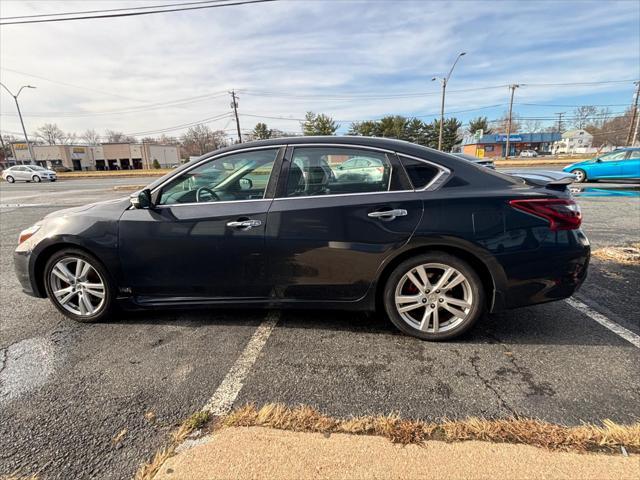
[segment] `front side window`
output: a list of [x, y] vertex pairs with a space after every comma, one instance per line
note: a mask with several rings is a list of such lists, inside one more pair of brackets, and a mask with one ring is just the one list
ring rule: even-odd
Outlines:
[[209, 161], [178, 176], [162, 188], [159, 200], [159, 205], [165, 205], [191, 203], [207, 203], [221, 201], [231, 201], [260, 199], [264, 198], [265, 193], [277, 154], [278, 148], [243, 152], [225, 156]]
[[621, 151], [619, 152], [615, 152], [609, 153], [600, 157], [600, 160], [605, 162], [612, 161], [618, 161], [624, 159], [626, 155], [626, 151]]
[[314, 147], [295, 148], [289, 171], [286, 190], [286, 197], [378, 192], [388, 191], [392, 172], [392, 167], [387, 155], [381, 152], [362, 150], [352, 148]]

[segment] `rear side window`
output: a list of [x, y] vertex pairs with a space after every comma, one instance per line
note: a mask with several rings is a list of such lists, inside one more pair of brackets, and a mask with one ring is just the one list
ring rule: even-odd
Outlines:
[[310, 196], [344, 194], [380, 192], [388, 191], [392, 172], [392, 166], [385, 153], [352, 148], [330, 147], [302, 147], [295, 148], [288, 175], [286, 191], [286, 197]]
[[630, 153], [629, 159], [640, 159], [640, 150], [632, 150]]
[[402, 156], [400, 156], [401, 161], [415, 189], [422, 189], [431, 183], [437, 176], [440, 171], [438, 168], [431, 164], [418, 160]]

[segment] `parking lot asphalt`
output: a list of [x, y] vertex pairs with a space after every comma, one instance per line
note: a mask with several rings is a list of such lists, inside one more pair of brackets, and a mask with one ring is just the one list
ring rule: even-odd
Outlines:
[[[37, 184], [0, 184], [0, 474], [37, 473], [40, 478], [130, 478], [139, 464], [165, 442], [169, 431], [212, 398], [269, 315], [279, 319], [248, 370], [233, 404], [277, 402], [311, 405], [338, 416], [396, 412], [404, 416], [427, 419], [460, 418], [475, 415], [490, 417], [527, 416], [565, 424], [600, 421], [607, 418], [624, 424], [640, 420], [640, 350], [565, 301], [485, 316], [465, 338], [445, 343], [427, 343], [399, 334], [382, 315], [347, 312], [224, 310], [128, 312], [109, 322], [91, 325], [77, 324], [64, 318], [46, 301], [23, 295], [13, 274], [11, 254], [16, 245], [18, 232], [53, 210], [124, 195], [112, 189], [115, 184], [146, 183], [140, 179], [86, 179]], [[594, 261], [587, 281], [577, 296], [580, 301], [632, 332], [640, 333], [639, 269]], [[584, 228], [595, 248], [637, 240], [640, 227], [640, 196], [578, 196], [584, 217]]]

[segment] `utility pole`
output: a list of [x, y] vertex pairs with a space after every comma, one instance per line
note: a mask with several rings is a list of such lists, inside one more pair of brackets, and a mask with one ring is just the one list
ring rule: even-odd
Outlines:
[[515, 89], [520, 86], [517, 84], [513, 84], [509, 86], [511, 91], [509, 108], [507, 128], [506, 137], [506, 151], [504, 157], [506, 160], [509, 156], [510, 152], [510, 138], [512, 122], [512, 110], [514, 97]]
[[[446, 77], [441, 78], [442, 89], [441, 108], [440, 122], [439, 131], [438, 150], [442, 151], [443, 135], [444, 113], [445, 103], [445, 99], [446, 87], [448, 83], [452, 73], [458, 61], [462, 56], [466, 55], [466, 52], [459, 53], [450, 70]], [[438, 78], [434, 77], [431, 81], [435, 81]]]
[[640, 115], [637, 115], [634, 133], [632, 141], [631, 146], [635, 146], [638, 139], [638, 136], [640, 124]]
[[239, 119], [237, 111], [238, 104], [236, 95], [234, 90], [233, 89], [230, 93], [232, 97], [232, 101], [231, 106], [233, 109], [236, 123], [238, 138], [238, 143], [242, 143], [242, 139], [241, 134]]
[[32, 147], [31, 143], [29, 141], [19, 106], [18, 97], [24, 88], [28, 88], [35, 89], [36, 87], [29, 85], [25, 85], [21, 87], [15, 95], [3, 84], [1, 82], [0, 84], [14, 99], [19, 117], [21, 124], [23, 132], [28, 149], [30, 157], [30, 163], [35, 163], [35, 158]]
[[562, 133], [562, 116], [566, 113], [564, 112], [556, 112], [555, 115], [558, 115], [558, 132], [561, 133]]
[[638, 105], [640, 94], [640, 81], [633, 82], [637, 88], [634, 97], [634, 101], [632, 109], [632, 116], [630, 124], [626, 141], [626, 145], [633, 146], [637, 137], [637, 133], [638, 129], [636, 123], [635, 132], [633, 138], [633, 142], [631, 142], [632, 136], [632, 132], [634, 129], [635, 120], [638, 115]]

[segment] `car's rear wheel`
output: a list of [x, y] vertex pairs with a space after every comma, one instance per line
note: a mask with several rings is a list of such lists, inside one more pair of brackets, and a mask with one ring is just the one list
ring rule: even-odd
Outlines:
[[447, 340], [460, 335], [468, 330], [483, 312], [485, 303], [482, 282], [475, 270], [465, 261], [444, 252], [432, 252], [414, 257], [403, 262], [392, 272], [385, 286], [384, 297], [385, 310], [396, 327], [405, 333], [426, 340]]
[[583, 183], [587, 180], [587, 176], [585, 171], [581, 169], [575, 169], [570, 172], [575, 176], [575, 178], [577, 183]]
[[113, 308], [115, 290], [106, 270], [96, 258], [80, 250], [74, 249], [64, 249], [54, 254], [47, 262], [44, 273], [44, 281], [47, 295], [56, 308], [69, 318], [79, 322], [95, 322], [105, 319], [111, 312]]
[[13, 177], [10, 175], [9, 174], [6, 178], [6, 181], [9, 183], [14, 183], [15, 181], [14, 177]]
[[41, 179], [38, 175], [34, 175], [32, 178], [33, 182], [39, 183], [40, 181], [41, 183]]

